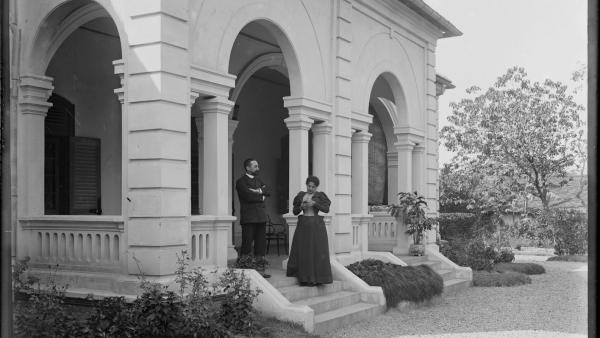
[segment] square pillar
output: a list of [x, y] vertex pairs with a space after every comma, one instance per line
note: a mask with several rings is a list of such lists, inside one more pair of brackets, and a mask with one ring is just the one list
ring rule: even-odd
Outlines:
[[190, 110], [190, 62], [188, 46], [189, 38], [187, 2], [159, 0], [153, 2], [153, 6], [148, 6], [145, 2], [135, 1], [128, 6], [129, 23], [128, 48], [123, 51], [127, 66], [124, 77], [124, 113], [127, 118], [126, 128], [127, 152], [127, 213], [126, 227], [128, 260], [127, 267], [130, 274], [143, 273], [147, 276], [171, 276], [176, 268], [176, 255], [189, 246], [190, 240]]
[[395, 144], [398, 155], [398, 167], [397, 176], [398, 192], [411, 192], [413, 188], [412, 181], [412, 171], [413, 167], [412, 160], [412, 152], [415, 144], [409, 143], [405, 143], [403, 144]]
[[53, 79], [45, 76], [28, 74], [21, 77], [19, 90], [18, 141], [17, 147], [18, 151], [17, 164], [19, 195], [19, 216], [38, 216], [44, 214], [44, 167], [45, 145], [45, 118], [49, 108], [53, 105], [48, 100], [54, 88], [52, 84]]

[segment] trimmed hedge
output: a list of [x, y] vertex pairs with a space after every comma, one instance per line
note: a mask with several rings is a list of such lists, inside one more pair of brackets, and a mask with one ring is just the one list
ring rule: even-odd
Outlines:
[[561, 261], [580, 262], [588, 262], [588, 256], [586, 255], [565, 255], [563, 256], [553, 256], [548, 258], [547, 261]]
[[500, 272], [504, 272], [511, 271], [523, 273], [528, 275], [541, 274], [545, 273], [545, 268], [541, 265], [534, 263], [499, 263], [494, 266], [494, 271]]
[[531, 284], [531, 278], [527, 275], [519, 272], [509, 271], [501, 273], [493, 271], [492, 272], [484, 271], [473, 271], [473, 286], [486, 287], [493, 287], [514, 286], [526, 284]]
[[368, 259], [351, 264], [347, 268], [371, 286], [381, 286], [385, 296], [388, 309], [394, 307], [402, 301], [421, 302], [431, 299], [435, 296], [440, 295], [443, 291], [443, 281], [442, 277], [426, 265], [412, 266], [402, 266], [371, 259]]
[[439, 213], [439, 229], [441, 238], [448, 239], [459, 237], [465, 237], [469, 238], [473, 237], [475, 225], [478, 219], [476, 215], [472, 213]]

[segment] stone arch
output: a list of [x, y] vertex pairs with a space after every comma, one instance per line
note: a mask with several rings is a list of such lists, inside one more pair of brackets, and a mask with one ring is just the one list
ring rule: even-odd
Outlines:
[[[227, 4], [212, 0], [207, 0], [202, 5], [192, 36], [192, 63], [216, 70], [224, 74], [228, 73], [229, 62], [234, 41], [243, 28], [249, 23], [256, 22], [264, 26], [275, 38], [282, 51], [285, 60], [290, 81], [290, 92], [292, 97], [306, 97], [321, 101], [326, 101], [328, 89], [324, 62], [320, 46], [315, 35], [307, 33], [315, 30], [305, 9], [300, 2], [279, 2], [254, 1], [249, 4], [240, 6], [238, 2]], [[226, 8], [219, 10], [220, 6], [234, 6], [237, 8]], [[219, 47], [206, 50], [206, 45]]]
[[396, 116], [392, 121], [396, 123], [393, 127], [407, 126], [416, 127], [422, 130], [422, 97], [419, 91], [418, 83], [408, 54], [399, 41], [390, 38], [388, 33], [381, 33], [376, 35], [363, 47], [355, 68], [365, 70], [356, 74], [354, 85], [354, 92], [353, 111], [366, 112], [368, 108], [371, 91], [377, 79], [382, 76], [390, 86], [394, 97], [394, 111], [389, 111]]
[[229, 100], [233, 102], [236, 101], [246, 82], [257, 72], [263, 68], [268, 67], [278, 71], [283, 75], [288, 76], [284, 57], [282, 53], [268, 53], [259, 56], [253, 60], [241, 71], [236, 80], [236, 84], [231, 93]]
[[125, 30], [122, 24], [111, 5], [106, 1], [88, 0], [90, 1], [61, 1], [44, 15], [37, 26], [37, 28], [29, 38], [30, 42], [25, 44], [23, 69], [24, 73], [35, 74], [44, 74], [55, 53], [66, 39], [78, 28], [88, 22], [98, 18], [110, 18], [117, 29], [121, 46], [121, 55], [126, 48], [126, 40]]

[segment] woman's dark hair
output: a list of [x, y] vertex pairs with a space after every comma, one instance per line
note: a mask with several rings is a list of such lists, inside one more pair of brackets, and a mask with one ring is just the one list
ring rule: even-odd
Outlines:
[[306, 180], [306, 186], [310, 182], [314, 183], [316, 187], [317, 186], [318, 187], [320, 183], [319, 178], [315, 176], [309, 176]]

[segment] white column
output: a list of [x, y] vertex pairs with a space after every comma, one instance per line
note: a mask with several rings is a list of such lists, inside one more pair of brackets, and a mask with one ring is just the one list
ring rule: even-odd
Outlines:
[[[319, 177], [320, 181], [320, 185], [319, 190], [325, 192], [332, 200], [334, 192], [330, 190], [330, 177], [332, 173], [331, 152], [332, 134], [333, 126], [327, 122], [320, 122], [322, 123], [313, 124], [312, 128], [313, 136], [313, 172], [315, 176]], [[332, 210], [325, 217], [325, 221], [327, 232], [330, 255], [334, 255], [334, 235], [331, 224], [331, 216]]]
[[413, 150], [412, 159], [412, 184], [413, 190], [417, 191], [419, 195], [427, 196], [427, 192], [425, 190], [424, 180], [426, 171], [424, 164], [425, 147], [422, 145], [416, 145]]
[[201, 102], [200, 109], [204, 116], [204, 124], [203, 128], [204, 134], [204, 172], [203, 201], [203, 214], [208, 215], [230, 215], [230, 197], [229, 193], [223, 193], [223, 189], [227, 189], [230, 185], [230, 175], [229, 168], [230, 164], [229, 131], [229, 113], [233, 107], [234, 103], [222, 97], [217, 97]]
[[44, 172], [45, 138], [44, 122], [48, 109], [53, 105], [47, 101], [53, 91], [52, 78], [44, 76], [27, 74], [21, 77], [20, 81], [19, 96], [18, 139], [18, 167], [19, 207], [20, 215], [35, 216], [44, 215]]
[[308, 132], [313, 124], [313, 120], [303, 114], [292, 114], [284, 120], [288, 128], [289, 132], [289, 208], [290, 212], [284, 216], [289, 226], [290, 248], [295, 230], [297, 219], [293, 214], [293, 200], [298, 192], [305, 189], [305, 181], [308, 175], [308, 151], [309, 147], [308, 142]]
[[[396, 144], [396, 148], [398, 155], [398, 192], [410, 192], [413, 190], [412, 181], [412, 152], [414, 147], [413, 143], [408, 142], [406, 143]], [[406, 233], [405, 235], [406, 228], [403, 221], [400, 217], [397, 221], [396, 238], [396, 245], [393, 249], [393, 253], [407, 255], [411, 239]], [[393, 203], [398, 203], [395, 199]]]
[[403, 144], [396, 144], [396, 148], [398, 155], [398, 192], [410, 192], [413, 190], [412, 181], [412, 152], [415, 144], [409, 143]]
[[202, 115], [198, 116], [194, 116], [194, 123], [196, 124], [197, 132], [197, 139], [196, 141], [198, 145], [198, 183], [198, 210], [199, 214], [203, 214], [203, 207], [204, 175], [204, 119]]
[[[232, 203], [233, 201], [231, 176], [233, 168], [232, 160], [233, 144], [233, 136], [238, 125], [240, 121], [229, 120], [228, 137], [228, 170], [227, 172], [230, 179], [226, 180], [228, 181], [227, 189], [228, 193], [228, 215], [232, 215]], [[227, 234], [228, 236], [228, 259], [237, 259], [237, 252], [235, 249], [235, 245], [233, 237], [233, 229], [235, 222], [232, 222]]]
[[352, 136], [351, 161], [352, 165], [352, 174], [351, 178], [352, 184], [352, 214], [359, 214], [361, 215], [368, 214], [368, 145], [372, 135], [365, 131], [354, 132]]
[[329, 189], [329, 180], [331, 169], [331, 159], [330, 155], [331, 147], [331, 138], [333, 127], [330, 123], [324, 122], [312, 125], [313, 139], [313, 172], [315, 176], [319, 177], [320, 181], [320, 185], [319, 189], [331, 196]]
[[393, 204], [397, 202], [398, 196], [397, 197], [398, 191], [398, 151], [387, 152], [388, 179], [388, 204]]

